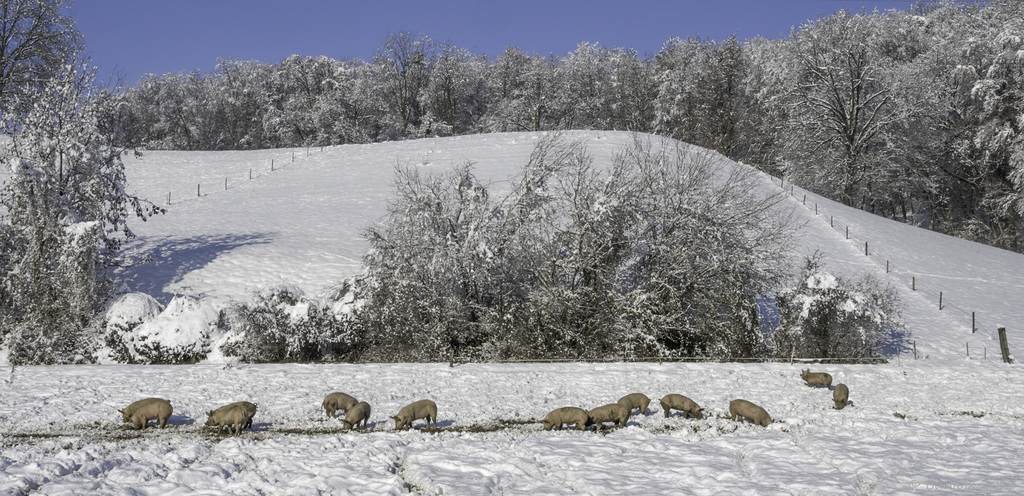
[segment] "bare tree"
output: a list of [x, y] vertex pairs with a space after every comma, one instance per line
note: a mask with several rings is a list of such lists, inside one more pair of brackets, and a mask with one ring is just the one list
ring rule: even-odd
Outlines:
[[880, 68], [869, 48], [870, 23], [874, 16], [857, 16], [842, 12], [804, 27], [794, 35], [791, 42], [799, 65], [793, 93], [795, 126], [789, 154], [797, 164], [796, 175], [802, 174], [800, 168], [817, 168], [812, 174], [819, 186], [834, 185], [842, 202], [853, 206], [858, 190], [871, 173], [873, 147], [879, 148], [876, 138], [894, 120], [893, 96], [881, 80]]
[[16, 95], [23, 87], [40, 85], [58, 71], [63, 65], [73, 61], [83, 46], [81, 34], [74, 28], [74, 20], [65, 14], [70, 8], [71, 0], [0, 0], [0, 111], [8, 111]]

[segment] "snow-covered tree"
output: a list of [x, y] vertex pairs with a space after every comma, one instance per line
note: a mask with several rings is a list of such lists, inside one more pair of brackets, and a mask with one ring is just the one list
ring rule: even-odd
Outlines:
[[145, 217], [159, 210], [126, 192], [122, 150], [110, 147], [98, 127], [100, 110], [90, 96], [92, 73], [69, 65], [59, 75], [24, 96], [26, 113], [4, 123], [5, 140], [0, 149], [0, 164], [12, 173], [0, 194], [3, 250], [0, 278], [0, 295], [5, 300], [2, 333], [13, 363], [60, 363], [88, 357], [94, 315], [112, 288], [106, 270], [117, 261], [121, 242], [132, 234], [126, 223], [130, 214]]
[[18, 96], [23, 91], [28, 91], [60, 72], [62, 66], [73, 61], [82, 48], [82, 36], [74, 27], [73, 19], [67, 15], [71, 5], [71, 0], [0, 0], [0, 114], [12, 110], [11, 106], [17, 102], [26, 102]]
[[791, 125], [793, 129], [788, 138], [787, 156], [793, 164], [787, 172], [803, 185], [839, 198], [844, 204], [860, 206], [861, 190], [873, 176], [880, 163], [887, 159], [885, 146], [880, 137], [896, 117], [891, 89], [884, 84], [881, 64], [869, 40], [875, 16], [860, 16], [843, 11], [803, 26], [791, 37], [790, 48], [794, 50], [796, 62]]

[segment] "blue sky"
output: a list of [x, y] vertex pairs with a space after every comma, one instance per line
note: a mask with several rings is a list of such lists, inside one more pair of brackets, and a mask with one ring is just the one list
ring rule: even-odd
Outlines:
[[106, 80], [112, 73], [123, 75], [127, 83], [134, 86], [142, 74], [213, 70], [219, 57], [276, 63], [293, 54], [370, 60], [389, 34], [409, 31], [493, 57], [513, 45], [529, 53], [564, 55], [574, 50], [580, 42], [589, 42], [611, 47], [630, 47], [641, 53], [656, 53], [669, 38], [692, 36], [720, 40], [734, 34], [742, 40], [758, 36], [777, 38], [786, 36], [792, 27], [839, 10], [907, 9], [913, 1], [789, 0], [519, 0], [507, 2], [483, 0], [366, 0], [360, 1], [262, 0], [79, 0], [74, 3], [73, 13], [93, 64], [99, 67], [99, 80]]

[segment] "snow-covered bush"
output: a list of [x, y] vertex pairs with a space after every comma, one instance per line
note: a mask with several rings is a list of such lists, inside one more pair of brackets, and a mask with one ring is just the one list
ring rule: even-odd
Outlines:
[[295, 286], [283, 285], [258, 291], [251, 302], [236, 303], [227, 309], [223, 323], [229, 332], [220, 349], [227, 356], [233, 356], [248, 362], [267, 362], [337, 360], [347, 359], [359, 343], [357, 327], [351, 324], [351, 319], [344, 315], [336, 316], [329, 306], [314, 300], [305, 298], [302, 290]]
[[782, 292], [778, 298], [781, 325], [774, 335], [779, 353], [793, 353], [796, 357], [815, 358], [856, 359], [880, 356], [903, 336], [898, 294], [895, 289], [867, 275], [853, 282], [831, 273], [825, 268], [820, 253], [806, 259], [797, 287]]
[[210, 350], [211, 334], [216, 331], [219, 312], [211, 303], [184, 296], [174, 297], [164, 309], [151, 297], [140, 293], [130, 293], [119, 298], [107, 311], [106, 342], [112, 360], [125, 363], [162, 364], [194, 363], [205, 358]]
[[555, 134], [540, 142], [505, 197], [493, 198], [486, 185], [478, 183], [469, 164], [443, 176], [426, 176], [411, 168], [398, 168], [397, 195], [383, 223], [367, 231], [370, 248], [364, 260], [367, 272], [354, 289], [364, 305], [358, 316], [367, 331], [368, 347], [374, 359], [434, 360], [473, 356], [497, 358], [583, 358], [677, 356], [749, 357], [767, 356], [756, 304], [760, 295], [773, 293], [786, 270], [782, 247], [791, 231], [786, 218], [771, 211], [778, 197], [756, 197], [750, 175], [719, 167], [718, 155], [702, 150], [640, 140], [621, 152], [607, 169], [594, 166], [582, 143], [570, 143]]

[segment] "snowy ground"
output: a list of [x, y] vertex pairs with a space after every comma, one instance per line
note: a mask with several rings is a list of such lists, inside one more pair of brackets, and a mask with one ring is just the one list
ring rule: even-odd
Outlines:
[[[825, 252], [829, 266], [842, 275], [873, 274], [899, 288], [912, 347], [886, 365], [816, 365], [850, 387], [853, 405], [841, 411], [831, 410], [830, 392], [801, 385], [798, 364], [472, 364], [288, 365], [254, 366], [220, 363], [167, 367], [118, 365], [8, 368], [0, 379], [0, 494], [168, 494], [389, 493], [462, 494], [666, 493], [793, 494], [1020, 494], [1024, 488], [1024, 469], [1017, 458], [1024, 449], [1024, 410], [1019, 400], [1024, 378], [1020, 366], [999, 363], [996, 327], [1007, 326], [1011, 351], [1023, 345], [1024, 257], [922, 230], [838, 205], [796, 188], [783, 204], [803, 225], [795, 253]], [[163, 205], [172, 194], [167, 214], [132, 226], [140, 236], [128, 247], [135, 256], [151, 255], [155, 261], [122, 270], [132, 290], [148, 293], [165, 304], [175, 295], [189, 295], [215, 306], [273, 284], [294, 283], [312, 295], [358, 271], [365, 246], [361, 231], [384, 214], [394, 165], [408, 164], [439, 172], [469, 159], [480, 177], [501, 183], [526, 162], [539, 134], [511, 133], [324, 148], [246, 152], [153, 152], [126, 161], [132, 191]], [[646, 417], [633, 416], [627, 428], [605, 434], [541, 431], [535, 420], [560, 406], [596, 407], [638, 390], [654, 399]], [[371, 432], [341, 434], [339, 421], [324, 421], [318, 407], [325, 393], [343, 390], [372, 404]], [[176, 410], [169, 429], [135, 432], [122, 425], [116, 409], [149, 395], [170, 399]], [[237, 438], [217, 435], [202, 426], [207, 410], [238, 399], [259, 402], [254, 430]], [[439, 404], [440, 432], [395, 432], [389, 418], [405, 403], [429, 397]], [[566, 137], [583, 140], [599, 165], [633, 139], [629, 133], [577, 132]], [[726, 420], [728, 401], [739, 396], [762, 405], [778, 422], [766, 428]], [[704, 406], [710, 419], [662, 418], [657, 399], [668, 393], [683, 393]], [[763, 192], [792, 190], [764, 175]]]
[[[399, 494], [409, 492], [435, 494], [1020, 494], [1024, 487], [1024, 408], [1019, 400], [1024, 381], [1019, 369], [992, 362], [938, 364], [921, 360], [883, 365], [814, 366], [850, 386], [852, 406], [834, 411], [829, 390], [809, 388], [799, 379], [800, 364], [468, 364], [449, 368], [446, 364], [110, 366], [26, 367], [6, 376], [0, 402], [0, 495], [36, 491], [42, 494], [186, 494], [194, 492], [238, 494]], [[625, 428], [604, 433], [542, 430], [537, 420], [554, 408], [571, 405], [594, 408], [637, 390], [653, 398], [646, 416], [634, 415]], [[340, 421], [325, 420], [319, 406], [324, 394], [341, 389], [373, 405], [368, 432], [340, 433]], [[116, 409], [147, 395], [169, 398], [175, 408], [171, 428], [133, 431], [122, 424]], [[203, 425], [206, 410], [240, 399], [259, 403], [253, 430], [236, 437], [215, 434]], [[406, 403], [423, 398], [434, 399], [439, 409], [439, 432], [423, 432], [423, 420], [411, 431], [395, 432], [390, 418]], [[777, 421], [767, 428], [726, 419], [729, 400], [739, 397], [761, 404]], [[683, 393], [705, 407], [706, 419], [664, 418], [657, 399], [668, 393]]]

